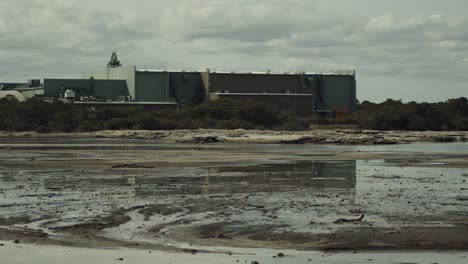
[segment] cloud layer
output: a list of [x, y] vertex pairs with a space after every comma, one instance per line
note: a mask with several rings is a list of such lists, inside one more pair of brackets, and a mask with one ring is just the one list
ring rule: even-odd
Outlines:
[[79, 72], [92, 68], [104, 67], [112, 51], [116, 50], [125, 65], [134, 64], [141, 67], [158, 68], [199, 69], [205, 67], [230, 70], [273, 70], [294, 71], [301, 70], [318, 71], [356, 69], [359, 74], [371, 76], [404, 76], [465, 81], [468, 68], [468, 18], [461, 16], [442, 16], [437, 14], [421, 16], [400, 16], [392, 13], [363, 16], [325, 13], [309, 1], [248, 0], [152, 1], [88, 1], [30, 0], [4, 0], [0, 5], [0, 80], [21, 80], [31, 77], [48, 77], [79, 76]]

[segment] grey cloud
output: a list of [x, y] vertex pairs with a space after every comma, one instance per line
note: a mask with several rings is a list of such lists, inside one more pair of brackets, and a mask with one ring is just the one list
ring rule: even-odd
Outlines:
[[468, 44], [468, 19], [462, 16], [401, 16], [396, 14], [356, 15], [320, 13], [320, 9], [309, 1], [260, 1], [236, 0], [232, 1], [212, 0], [190, 1], [115, 1], [6, 0], [0, 6], [0, 59], [2, 63], [0, 79], [14, 78], [22, 74], [26, 79], [31, 73], [40, 72], [64, 75], [68, 72], [78, 75], [79, 71], [104, 66], [111, 51], [117, 50], [123, 64], [135, 64], [144, 67], [198, 68], [202, 65], [210, 65], [220, 68], [237, 67], [241, 70], [269, 67], [273, 69], [292, 70], [302, 69], [323, 70], [350, 68], [368, 75], [393, 76], [397, 75], [464, 80], [468, 65], [466, 55]]

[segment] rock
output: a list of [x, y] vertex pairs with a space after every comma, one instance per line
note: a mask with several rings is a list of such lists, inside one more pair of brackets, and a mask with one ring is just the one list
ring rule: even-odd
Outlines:
[[277, 256], [277, 257], [281, 258], [286, 256], [282, 253], [278, 253]]
[[252, 261], [251, 264], [259, 264], [259, 262], [257, 261]]
[[17, 240], [17, 239], [13, 241], [15, 244], [19, 244], [20, 242], [20, 240]]

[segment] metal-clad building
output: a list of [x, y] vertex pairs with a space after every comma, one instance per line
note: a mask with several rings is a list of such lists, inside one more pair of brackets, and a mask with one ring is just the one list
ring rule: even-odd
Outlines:
[[[174, 101], [181, 104], [197, 104], [215, 98], [225, 97], [254, 99], [258, 101], [269, 102], [276, 106], [282, 105], [284, 107], [290, 103], [279, 104], [278, 98], [284, 98], [283, 102], [290, 102], [292, 97], [288, 94], [302, 94], [312, 96], [314, 102], [307, 106], [314, 112], [335, 112], [350, 113], [355, 110], [356, 84], [354, 72], [318, 73], [259, 73], [211, 72], [195, 72], [148, 70], [139, 70], [132, 66], [83, 73], [82, 77], [87, 79], [92, 78], [110, 80], [115, 79], [126, 80], [128, 93], [135, 102], [161, 102]], [[284, 96], [274, 97], [277, 95], [266, 96], [269, 94], [279, 94]], [[310, 111], [301, 110], [300, 113], [309, 113]], [[306, 100], [300, 99], [301, 103], [306, 104]], [[260, 94], [264, 94], [265, 99], [261, 99]], [[304, 104], [300, 109], [306, 109]]]
[[347, 113], [351, 113], [355, 111], [356, 99], [356, 81], [354, 72], [344, 72], [346, 73], [314, 74], [304, 74], [303, 78], [304, 88], [304, 92], [314, 94], [315, 98], [314, 102], [316, 111], [341, 111]]
[[[344, 72], [317, 74], [318, 73], [285, 73], [281, 74], [275, 73], [230, 73], [208, 72], [202, 73], [202, 77], [206, 92], [207, 100], [214, 98], [224, 97], [237, 98], [247, 98], [254, 99], [258, 101], [271, 102], [272, 105], [286, 107], [291, 110], [291, 104], [281, 104], [281, 102], [290, 102], [291, 94], [299, 95], [299, 94], [312, 96], [313, 102], [302, 99], [294, 108], [300, 107], [300, 113], [308, 115], [315, 112], [341, 113], [346, 114], [351, 113], [355, 110], [356, 88], [355, 73], [354, 72]], [[272, 100], [270, 94], [281, 95]], [[278, 100], [277, 98], [283, 98], [283, 100]], [[262, 93], [265, 99], [262, 99]]]
[[18, 87], [25, 86], [25, 83], [0, 83], [0, 90], [9, 90], [14, 89]]
[[170, 97], [182, 105], [196, 105], [202, 103], [205, 99], [205, 94], [202, 82], [201, 73], [199, 72], [184, 72], [186, 71], [178, 72], [169, 72], [169, 87]]
[[302, 76], [297, 74], [280, 74], [258, 73], [224, 73], [210, 72], [208, 80], [208, 89], [209, 93], [221, 92], [236, 93], [294, 93], [298, 94], [303, 93], [302, 88]]
[[314, 116], [313, 102], [314, 104], [314, 96], [311, 94], [287, 94], [269, 93], [265, 94], [253, 93], [210, 93], [210, 100], [216, 100], [221, 98], [238, 99], [250, 100], [256, 102], [268, 104], [273, 106], [281, 110], [289, 111], [300, 116]]
[[200, 104], [203, 100], [203, 93], [200, 72], [167, 71], [155, 70], [137, 70], [135, 66], [131, 67], [114, 68], [98, 71], [84, 72], [81, 76], [85, 79], [93, 78], [103, 80], [125, 80], [128, 88], [128, 93], [135, 102], [158, 102], [175, 101], [182, 104]]
[[165, 72], [141, 71], [136, 71], [135, 76], [135, 95], [134, 99], [138, 102], [158, 102], [169, 101], [169, 73]]
[[77, 97], [84, 96], [94, 96], [106, 100], [113, 101], [117, 101], [120, 97], [129, 95], [126, 80], [107, 80], [85, 79], [44, 79], [44, 95], [50, 97], [58, 97], [62, 94], [67, 90], [73, 90]]
[[89, 79], [93, 78], [95, 80], [125, 80], [126, 84], [126, 90], [127, 88], [126, 94], [130, 96], [130, 97], [134, 99], [136, 98], [135, 93], [136, 66], [129, 66], [131, 67], [108, 68], [101, 70], [86, 72], [82, 72], [82, 79]]

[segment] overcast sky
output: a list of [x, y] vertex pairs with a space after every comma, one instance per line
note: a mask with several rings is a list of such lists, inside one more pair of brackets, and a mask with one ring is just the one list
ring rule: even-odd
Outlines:
[[21, 82], [33, 78], [80, 78], [82, 71], [104, 68], [114, 50], [124, 66], [135, 65], [139, 68], [198, 70], [204, 69], [252, 71], [304, 71], [357, 70], [358, 99], [378, 102], [390, 98], [406, 101], [444, 101], [449, 98], [468, 96], [468, 1], [464, 0], [286, 0], [88, 0], [75, 1], [57, 0], [0, 0], [0, 82]]

